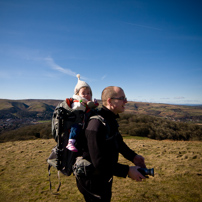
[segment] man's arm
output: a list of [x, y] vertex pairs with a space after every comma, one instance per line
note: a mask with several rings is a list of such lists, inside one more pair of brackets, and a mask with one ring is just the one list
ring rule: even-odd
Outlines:
[[117, 139], [118, 139], [118, 141], [120, 152], [124, 157], [132, 162], [137, 166], [144, 168], [146, 168], [145, 161], [144, 162], [144, 157], [141, 156], [136, 153], [131, 149], [127, 146], [127, 145], [123, 140], [123, 138], [119, 132]]
[[123, 138], [120, 133], [117, 135], [117, 139], [119, 147], [119, 152], [128, 160], [132, 162], [133, 162], [134, 159], [137, 154], [138, 153], [136, 153], [131, 149], [129, 148], [127, 144], [123, 141]]

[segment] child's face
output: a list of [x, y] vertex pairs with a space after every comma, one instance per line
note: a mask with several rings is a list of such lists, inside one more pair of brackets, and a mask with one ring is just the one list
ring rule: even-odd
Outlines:
[[90, 89], [88, 87], [86, 88], [82, 88], [80, 89], [78, 94], [79, 96], [84, 98], [88, 100], [89, 101], [93, 100], [92, 99], [92, 97]]

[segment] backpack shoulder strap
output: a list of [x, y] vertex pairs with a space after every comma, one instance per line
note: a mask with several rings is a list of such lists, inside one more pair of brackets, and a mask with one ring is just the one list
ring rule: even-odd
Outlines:
[[102, 116], [97, 114], [97, 115], [92, 116], [91, 115], [90, 120], [92, 119], [96, 119], [100, 120], [100, 121], [105, 127], [107, 124], [105, 120]]
[[97, 115], [92, 116], [91, 115], [90, 120], [95, 119], [99, 120], [107, 129], [106, 140], [107, 138], [107, 140], [111, 138], [109, 138], [110, 136], [110, 128], [106, 121], [101, 115], [97, 114]]

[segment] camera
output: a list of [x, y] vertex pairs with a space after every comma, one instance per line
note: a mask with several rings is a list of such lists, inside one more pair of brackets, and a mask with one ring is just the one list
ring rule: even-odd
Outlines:
[[147, 178], [148, 178], [148, 174], [149, 175], [154, 177], [154, 168], [149, 169], [145, 168], [139, 168], [138, 170], [141, 174]]

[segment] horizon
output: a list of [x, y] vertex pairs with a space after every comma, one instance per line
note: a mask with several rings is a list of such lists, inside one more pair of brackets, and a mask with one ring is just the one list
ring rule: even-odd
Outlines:
[[[152, 102], [148, 102], [138, 101], [126, 100], [129, 102], [143, 103], [156, 104], [160, 104], [164, 105], [162, 104], [171, 105], [176, 105], [191, 106], [201, 106], [202, 104], [201, 102], [201, 104], [199, 103], [200, 104], [185, 103], [177, 103], [179, 104], [175, 103], [164, 103]], [[55, 100], [62, 101], [65, 99], [42, 99], [44, 98], [40, 99], [33, 98], [35, 99], [28, 99], [30, 98], [26, 99], [12, 99], [0, 98], [0, 100], [5, 100], [16, 101], [31, 100]], [[101, 99], [96, 99], [99, 101], [101, 101]]]
[[202, 104], [202, 20], [202, 1], [198, 0], [192, 1], [167, 1], [158, 0], [154, 1], [145, 0], [125, 1], [120, 0], [100, 1], [87, 0], [83, 1], [71, 0], [52, 1], [2, 0], [0, 4], [0, 11], [1, 15], [0, 26], [0, 96], [6, 99], [57, 99], [62, 100], [68, 97], [72, 97], [77, 80], [76, 74], [81, 74], [81, 80], [87, 82], [91, 86], [93, 93], [93, 98], [100, 99], [102, 90], [108, 86], [118, 86], [122, 87], [128, 99], [136, 102], [190, 104]]

